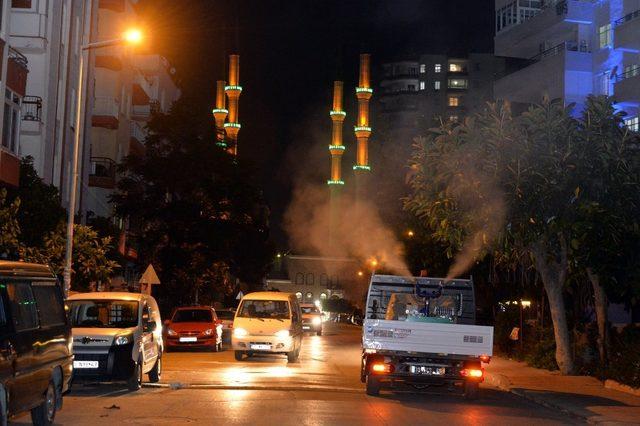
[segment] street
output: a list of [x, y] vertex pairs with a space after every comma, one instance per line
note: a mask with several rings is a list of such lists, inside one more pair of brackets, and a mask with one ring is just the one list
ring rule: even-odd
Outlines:
[[[385, 392], [378, 398], [367, 397], [359, 380], [360, 327], [326, 323], [324, 336], [305, 336], [299, 363], [288, 365], [285, 357], [254, 357], [242, 362], [236, 362], [230, 349], [221, 353], [199, 352], [172, 352], [165, 355], [165, 368], [160, 386], [146, 385], [141, 391], [130, 393], [117, 384], [75, 386], [65, 398], [64, 406], [56, 418], [56, 424], [77, 425], [124, 424], [272, 424], [283, 425], [356, 424], [379, 425], [432, 424], [575, 424], [577, 420], [526, 401], [511, 394], [483, 386], [480, 400], [470, 403], [457, 394]], [[9, 424], [30, 424], [30, 418], [24, 414]]]

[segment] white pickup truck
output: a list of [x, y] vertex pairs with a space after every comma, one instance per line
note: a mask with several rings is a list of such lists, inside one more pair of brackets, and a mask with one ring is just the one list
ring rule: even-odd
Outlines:
[[382, 387], [411, 386], [416, 389], [440, 386], [450, 390], [461, 390], [468, 399], [478, 398], [479, 384], [483, 379], [482, 362], [489, 363], [493, 346], [493, 327], [475, 325], [475, 302], [473, 281], [458, 279], [446, 281], [440, 278], [419, 278], [384, 275], [373, 275], [369, 287], [365, 318], [363, 325], [361, 379], [366, 385], [367, 395], [378, 395]]

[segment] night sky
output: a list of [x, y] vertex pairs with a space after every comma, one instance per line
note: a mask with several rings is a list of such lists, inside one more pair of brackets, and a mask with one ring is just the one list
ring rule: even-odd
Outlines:
[[[386, 60], [426, 53], [463, 54], [468, 51], [491, 52], [493, 31], [493, 0], [364, 0], [360, 1], [298, 0], [279, 1], [261, 0], [220, 1], [208, 0], [147, 0], [142, 2], [141, 11], [151, 36], [149, 42], [174, 63], [185, 95], [194, 98], [194, 108], [211, 108], [215, 98], [215, 80], [225, 78], [226, 56], [235, 51], [241, 55], [240, 82], [244, 89], [240, 101], [239, 116], [242, 127], [239, 137], [239, 154], [241, 161], [249, 162], [255, 167], [256, 181], [263, 189], [272, 211], [273, 237], [282, 248], [287, 242], [280, 226], [290, 195], [293, 182], [307, 168], [329, 170], [329, 155], [322, 161], [306, 162], [304, 153], [324, 137], [323, 150], [329, 141], [331, 124], [328, 115], [331, 100], [332, 82], [337, 79], [345, 80], [345, 106], [347, 111], [355, 111], [355, 99], [351, 90], [357, 82], [358, 53], [371, 53], [374, 79], [377, 67]], [[346, 122], [345, 127], [345, 145], [351, 145], [356, 141]], [[375, 131], [375, 116], [371, 121]]]

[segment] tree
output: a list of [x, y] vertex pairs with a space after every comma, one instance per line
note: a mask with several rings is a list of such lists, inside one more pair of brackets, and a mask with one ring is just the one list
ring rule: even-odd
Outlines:
[[[100, 238], [95, 230], [87, 226], [74, 224], [72, 271], [72, 291], [89, 291], [92, 283], [104, 283], [108, 281], [118, 264], [107, 257], [111, 242], [110, 238]], [[50, 266], [55, 274], [61, 275], [64, 270], [66, 238], [66, 227], [62, 222], [56, 230], [45, 236], [42, 247], [22, 247], [22, 258], [27, 261], [46, 264]]]
[[65, 219], [66, 211], [61, 205], [61, 201], [58, 189], [53, 185], [46, 184], [38, 175], [33, 166], [33, 158], [28, 156], [21, 160], [20, 169], [20, 187], [9, 189], [8, 194], [9, 200], [21, 199], [17, 217], [21, 229], [20, 242], [24, 245], [31, 247], [40, 246], [43, 242], [44, 237], [56, 229], [60, 222]]
[[428, 223], [437, 239], [446, 244], [450, 255], [457, 255], [448, 276], [457, 276], [492, 250], [496, 261], [505, 264], [522, 263], [524, 258], [530, 257], [540, 275], [548, 297], [556, 342], [556, 361], [564, 374], [573, 372], [573, 361], [562, 290], [569, 270], [568, 244], [575, 207], [572, 198], [576, 186], [574, 141], [578, 126], [561, 104], [545, 101], [541, 106], [533, 107], [516, 119], [512, 118], [508, 106], [490, 105], [484, 112], [457, 125], [447, 124], [431, 131], [425, 138], [418, 141], [411, 165], [415, 172], [411, 182], [413, 193], [405, 202], [406, 208]]
[[7, 202], [7, 192], [5, 188], [0, 188], [0, 259], [7, 259], [16, 256], [19, 248], [19, 242], [20, 228], [17, 217], [20, 205], [20, 199], [14, 200], [10, 203]]
[[129, 218], [141, 244], [139, 255], [143, 262], [156, 264], [163, 284], [159, 290], [168, 302], [191, 301], [195, 289], [212, 281], [206, 277], [217, 277], [221, 268], [219, 262], [226, 263], [233, 275], [249, 282], [257, 282], [264, 274], [273, 255], [268, 241], [267, 210], [261, 194], [251, 183], [248, 169], [216, 145], [210, 116], [204, 111], [194, 110], [190, 99], [184, 97], [173, 105], [170, 113], [155, 116], [149, 124], [149, 134], [144, 155], [128, 157], [120, 168], [123, 175], [113, 200], [118, 214]]

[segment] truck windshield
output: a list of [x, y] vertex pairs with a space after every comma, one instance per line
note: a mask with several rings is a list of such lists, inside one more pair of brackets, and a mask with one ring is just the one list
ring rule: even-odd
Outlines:
[[138, 322], [138, 301], [109, 300], [74, 300], [69, 302], [72, 327], [107, 328], [124, 328], [137, 326]]
[[240, 317], [253, 318], [290, 319], [289, 304], [287, 301], [261, 300], [243, 300], [238, 316]]
[[301, 306], [301, 310], [303, 314], [318, 314], [320, 313], [317, 307], [313, 306], [314, 307], [309, 307]]
[[177, 311], [176, 311], [172, 319], [172, 323], [189, 322], [213, 322], [212, 314], [210, 310], [200, 309], [182, 309]]

